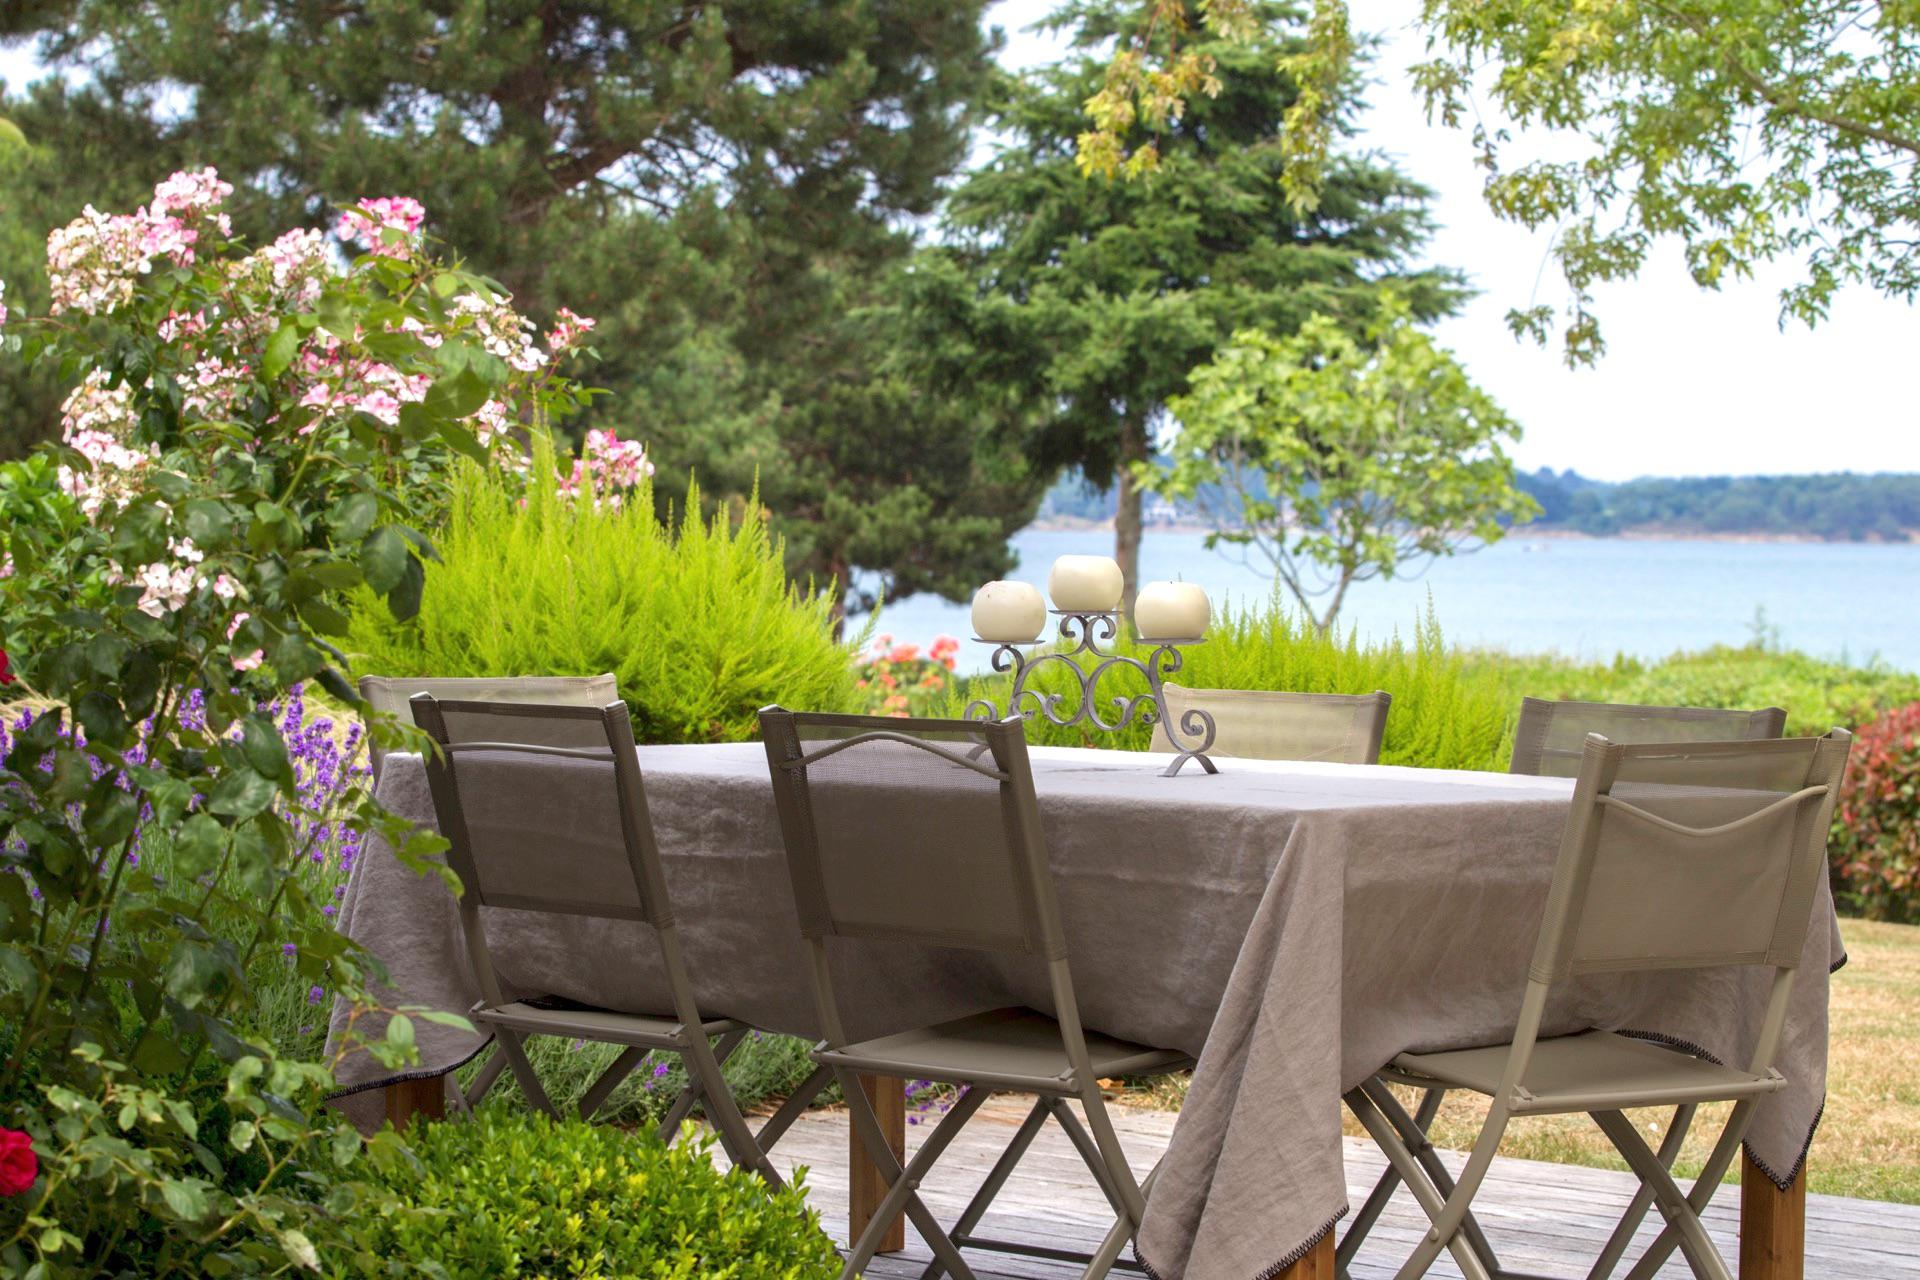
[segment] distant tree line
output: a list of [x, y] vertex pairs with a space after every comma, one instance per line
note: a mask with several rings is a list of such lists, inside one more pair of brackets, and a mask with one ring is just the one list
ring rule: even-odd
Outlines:
[[[1910, 541], [1920, 532], [1920, 474], [1902, 474], [1657, 478], [1608, 483], [1565, 470], [1542, 469], [1517, 474], [1517, 483], [1543, 510], [1530, 527], [1575, 531], [1596, 536], [1654, 530], [1685, 532], [1811, 536], [1834, 541]], [[1048, 490], [1039, 507], [1038, 518], [1104, 520], [1114, 517], [1114, 494], [1089, 484], [1082, 474], [1069, 471]], [[1199, 503], [1172, 503], [1180, 519], [1199, 519]]]
[[1920, 530], [1920, 475], [1906, 474], [1644, 478], [1622, 483], [1602, 483], [1569, 470], [1557, 473], [1544, 468], [1519, 476], [1519, 485], [1539, 503], [1543, 513], [1537, 523], [1597, 535], [1652, 529], [1729, 534], [1802, 535], [1837, 541], [1908, 541]]

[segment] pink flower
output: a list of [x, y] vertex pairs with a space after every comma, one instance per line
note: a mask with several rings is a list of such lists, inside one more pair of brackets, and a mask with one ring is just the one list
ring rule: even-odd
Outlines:
[[350, 244], [357, 244], [367, 251], [380, 256], [405, 257], [410, 250], [406, 243], [388, 243], [383, 233], [387, 230], [398, 230], [411, 240], [424, 221], [425, 209], [418, 201], [408, 197], [382, 197], [362, 200], [357, 206], [343, 211], [335, 227], [336, 237]]
[[4, 326], [9, 314], [8, 310], [4, 302], [5, 286], [5, 282], [0, 279], [0, 326]]
[[183, 214], [193, 217], [212, 214], [222, 235], [230, 235], [230, 228], [225, 215], [214, 212], [234, 190], [232, 185], [220, 179], [215, 169], [209, 167], [196, 172], [178, 171], [155, 187], [152, 211], [156, 214]]
[[597, 320], [580, 316], [562, 305], [557, 311], [554, 325], [547, 337], [549, 347], [556, 353], [570, 350], [579, 345], [596, 326]]
[[[30, 1135], [22, 1131], [0, 1128], [0, 1196], [11, 1197], [25, 1193], [32, 1187], [38, 1175], [38, 1163]], [[4, 670], [4, 664], [0, 662], [0, 670]]]
[[[258, 668], [262, 663], [264, 654], [262, 649], [257, 648], [245, 655], [234, 655], [231, 660], [235, 672], [248, 672]], [[227, 633], [227, 638], [230, 643], [241, 627], [251, 617], [249, 612], [237, 612], [231, 621]]]
[[0, 686], [11, 684], [15, 682], [15, 678], [11, 673], [9, 656], [4, 649], [0, 649]]

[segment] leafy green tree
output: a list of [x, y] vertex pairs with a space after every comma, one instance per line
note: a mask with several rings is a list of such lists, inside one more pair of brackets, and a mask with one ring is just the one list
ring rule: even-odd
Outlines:
[[[0, 107], [42, 147], [19, 189], [0, 195], [22, 213], [21, 250], [0, 243], [0, 277], [35, 295], [30, 263], [46, 230], [94, 203], [138, 196], [127, 170], [214, 161], [241, 186], [232, 204], [237, 227], [255, 234], [318, 216], [330, 203], [400, 188], [423, 200], [431, 233], [511, 289], [521, 309], [545, 319], [559, 302], [598, 319], [596, 382], [612, 391], [582, 421], [645, 440], [662, 469], [662, 499], [684, 499], [687, 474], [697, 467], [709, 494], [746, 498], [756, 474], [799, 574], [846, 579], [854, 568], [898, 567], [883, 584], [892, 594], [957, 588], [1005, 569], [1004, 536], [1030, 513], [1033, 494], [995, 478], [1019, 459], [976, 458], [974, 423], [926, 409], [928, 397], [906, 380], [891, 333], [868, 316], [912, 242], [909, 224], [935, 210], [942, 181], [962, 162], [995, 40], [979, 21], [986, 0], [860, 0], [717, 6], [653, 0], [496, 0], [492, 3], [263, 0], [245, 5], [156, 5], [138, 0], [40, 0], [0, 7], [0, 39], [35, 39], [43, 63], [75, 74]], [[43, 394], [28, 407], [38, 433], [51, 430], [52, 406]]]
[[[1431, 110], [1451, 125], [1467, 119], [1468, 95], [1482, 79], [1499, 110], [1516, 123], [1578, 132], [1589, 145], [1577, 157], [1505, 166], [1506, 133], [1477, 128], [1473, 136], [1488, 173], [1487, 201], [1496, 214], [1529, 227], [1558, 227], [1554, 253], [1572, 293], [1563, 324], [1568, 361], [1589, 361], [1605, 351], [1590, 292], [1595, 283], [1633, 277], [1659, 237], [1678, 236], [1695, 282], [1708, 289], [1781, 255], [1804, 258], [1804, 276], [1782, 293], [1783, 314], [1815, 324], [1841, 285], [1857, 282], [1911, 302], [1920, 290], [1920, 8], [1912, 0], [1774, 4], [1748, 0], [1677, 0], [1653, 4], [1607, 3], [1577, 12], [1531, 0], [1424, 0], [1423, 17], [1438, 54], [1416, 72]], [[1512, 311], [1515, 330], [1546, 339], [1554, 319], [1550, 306]]]
[[1207, 542], [1244, 546], [1260, 553], [1318, 632], [1331, 628], [1353, 583], [1416, 572], [1429, 560], [1500, 539], [1508, 522], [1532, 518], [1539, 506], [1519, 489], [1503, 444], [1518, 438], [1519, 429], [1448, 353], [1390, 303], [1360, 341], [1328, 317], [1314, 317], [1287, 338], [1252, 330], [1240, 332], [1217, 358], [1193, 374], [1193, 389], [1170, 406], [1181, 424], [1164, 471], [1142, 468], [1142, 481], [1170, 497], [1199, 501], [1217, 527]]
[[[1084, 179], [1078, 171], [1075, 151], [1083, 103], [1104, 84], [1106, 44], [1131, 37], [1134, 5], [1125, 0], [1090, 0], [1068, 6], [1057, 19], [1072, 30], [1077, 52], [1056, 67], [1000, 83], [990, 124], [1005, 141], [995, 157], [955, 191], [948, 210], [955, 243], [924, 256], [913, 273], [907, 315], [931, 361], [949, 371], [949, 388], [1020, 437], [1034, 466], [1047, 476], [1073, 465], [1119, 486], [1116, 547], [1131, 597], [1137, 584], [1142, 501], [1136, 479], [1169, 398], [1187, 390], [1189, 371], [1210, 359], [1233, 331], [1253, 327], [1284, 335], [1322, 312], [1360, 326], [1376, 307], [1381, 281], [1393, 281], [1422, 319], [1446, 313], [1463, 294], [1456, 274], [1409, 263], [1429, 233], [1424, 190], [1375, 157], [1343, 156], [1331, 162], [1317, 208], [1297, 212], [1278, 183], [1289, 158], [1279, 129], [1298, 91], [1278, 59], [1300, 43], [1263, 33], [1246, 43], [1196, 37], [1194, 48], [1220, 65], [1221, 93], [1198, 99], [1168, 125], [1152, 175], [1131, 183]], [[1277, 4], [1255, 5], [1260, 32], [1271, 33], [1295, 12]]]
[[[1435, 55], [1414, 73], [1432, 115], [1454, 127], [1471, 120], [1490, 209], [1531, 229], [1555, 228], [1553, 252], [1571, 293], [1560, 320], [1567, 362], [1590, 363], [1605, 351], [1591, 291], [1596, 284], [1636, 276], [1659, 238], [1678, 237], [1695, 282], [1708, 289], [1781, 256], [1799, 259], [1805, 269], [1781, 294], [1782, 314], [1815, 325], [1840, 287], [1855, 282], [1910, 302], [1920, 293], [1920, 7], [1911, 0], [1776, 4], [1763, 0], [1612, 0], [1572, 7], [1540, 0], [1422, 0], [1417, 10]], [[1126, 153], [1128, 132], [1176, 118], [1195, 96], [1219, 91], [1209, 63], [1195, 70], [1196, 51], [1179, 47], [1184, 26], [1163, 22], [1161, 43], [1115, 49], [1103, 93], [1088, 100], [1081, 152], [1088, 171], [1138, 173], [1152, 169]], [[1312, 84], [1332, 76], [1352, 50], [1346, 0], [1315, 0], [1311, 46], [1296, 63]], [[1287, 118], [1297, 163], [1283, 176], [1297, 199], [1310, 202], [1324, 175], [1326, 112], [1311, 102]], [[1564, 156], [1505, 164], [1511, 130], [1487, 127], [1471, 99], [1483, 93], [1512, 124], [1556, 130], [1575, 147]], [[1516, 333], [1547, 341], [1556, 323], [1555, 308], [1542, 304], [1509, 312]], [[1236, 1], [1235, 21], [1211, 24], [1222, 37], [1255, 38]], [[1160, 14], [1167, 0], [1134, 0], [1143, 19]]]

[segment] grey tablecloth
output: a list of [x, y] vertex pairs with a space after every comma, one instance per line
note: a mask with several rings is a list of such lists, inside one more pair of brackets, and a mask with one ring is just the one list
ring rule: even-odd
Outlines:
[[[1379, 767], [1226, 761], [1219, 776], [1158, 777], [1155, 758], [1132, 753], [1034, 748], [1035, 775], [1083, 1016], [1091, 1028], [1196, 1054], [1201, 1060], [1137, 1242], [1141, 1258], [1166, 1280], [1248, 1280], [1273, 1274], [1306, 1250], [1345, 1212], [1339, 1096], [1398, 1053], [1501, 1042], [1511, 1030], [1572, 785], [1566, 780]], [[748, 745], [642, 747], [647, 794], [702, 1010], [799, 1036], [816, 1033], [762, 748]], [[476, 999], [452, 899], [437, 879], [413, 876], [376, 844], [352, 871], [341, 926], [386, 962], [401, 1000], [463, 1011]], [[1550, 1016], [1549, 1034], [1596, 1026], [1672, 1038], [1733, 1062], [1745, 1059], [1765, 1000], [1762, 974], [1712, 971], [1588, 979], [1569, 988]], [[835, 955], [856, 1037], [1008, 1003], [1050, 1007], [1043, 969], [967, 954], [851, 944]], [[545, 993], [640, 1012], [666, 1008], [652, 944], [634, 925], [502, 913], [490, 928], [496, 962], [517, 994]], [[1748, 1150], [1784, 1184], [1799, 1169], [1825, 1094], [1828, 973], [1842, 956], [1829, 896], [1821, 888], [1780, 1064], [1792, 1087], [1762, 1104]], [[433, 815], [418, 757], [388, 758], [379, 796], [390, 809], [424, 823]], [[422, 1024], [423, 1072], [446, 1072], [482, 1047], [471, 1034]], [[368, 1089], [392, 1078], [362, 1054], [341, 1069], [346, 1088]], [[340, 1099], [358, 1121], [379, 1122], [371, 1094]]]

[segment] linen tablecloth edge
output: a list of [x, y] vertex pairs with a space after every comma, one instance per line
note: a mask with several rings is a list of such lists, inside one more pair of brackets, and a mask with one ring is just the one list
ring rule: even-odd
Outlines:
[[358, 1083], [323, 1095], [322, 1102], [329, 1103], [368, 1091], [406, 1082], [440, 1077], [448, 1075], [470, 1062], [494, 1042], [494, 1037], [489, 1036], [469, 1053], [444, 1067], [406, 1071]]
[[[1311, 1253], [1331, 1234], [1334, 1228], [1349, 1213], [1350, 1205], [1344, 1205], [1301, 1244], [1289, 1252], [1278, 1262], [1256, 1273], [1250, 1280], [1274, 1280]], [[1164, 1276], [1142, 1253], [1136, 1236], [1133, 1246], [1134, 1259], [1152, 1280], [1165, 1280]]]

